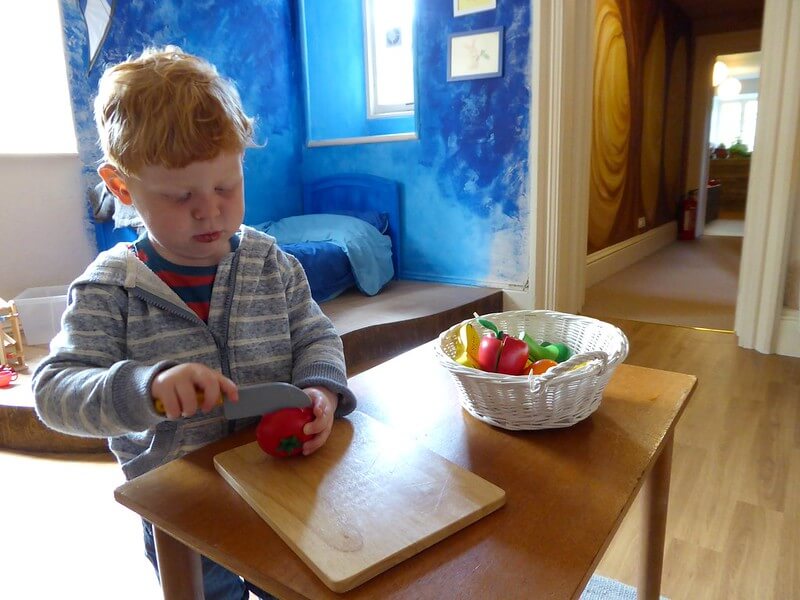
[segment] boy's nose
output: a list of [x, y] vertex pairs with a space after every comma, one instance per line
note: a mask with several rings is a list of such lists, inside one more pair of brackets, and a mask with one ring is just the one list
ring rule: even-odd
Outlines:
[[213, 194], [208, 194], [204, 195], [196, 195], [196, 201], [192, 209], [192, 217], [197, 220], [201, 220], [210, 219], [219, 216], [221, 213], [220, 207]]

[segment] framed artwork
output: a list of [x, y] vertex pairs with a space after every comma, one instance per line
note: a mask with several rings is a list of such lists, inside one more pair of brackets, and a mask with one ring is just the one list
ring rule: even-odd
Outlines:
[[447, 81], [454, 81], [498, 77], [502, 77], [503, 53], [503, 27], [496, 27], [487, 29], [451, 34], [448, 41], [448, 68]]
[[497, 0], [453, 0], [454, 16], [460, 16], [480, 12], [496, 9]]

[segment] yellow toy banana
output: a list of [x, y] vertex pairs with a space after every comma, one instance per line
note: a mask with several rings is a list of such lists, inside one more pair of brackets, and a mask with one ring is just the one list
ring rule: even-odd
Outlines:
[[480, 335], [470, 323], [466, 323], [460, 327], [456, 344], [456, 354], [455, 361], [462, 365], [473, 368], [478, 368], [477, 356], [480, 343]]

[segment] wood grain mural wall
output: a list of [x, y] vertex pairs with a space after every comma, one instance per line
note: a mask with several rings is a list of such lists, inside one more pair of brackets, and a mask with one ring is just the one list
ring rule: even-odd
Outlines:
[[[691, 24], [684, 14], [666, 0], [596, 0], [595, 49], [588, 252], [592, 253], [635, 236], [675, 218], [677, 201], [683, 191], [688, 117], [688, 92]], [[645, 218], [645, 228], [638, 227], [641, 216]]]

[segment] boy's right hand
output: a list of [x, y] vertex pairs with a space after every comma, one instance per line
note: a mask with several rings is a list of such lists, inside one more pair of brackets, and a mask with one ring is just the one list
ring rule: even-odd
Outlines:
[[[234, 401], [238, 401], [238, 389], [234, 382], [220, 373], [200, 363], [187, 363], [172, 367], [158, 374], [153, 380], [151, 386], [151, 395], [153, 399], [158, 399], [163, 406], [167, 418], [190, 417], [198, 411], [208, 412], [221, 402], [223, 396]], [[202, 403], [198, 403], [198, 396], [202, 392]]]

